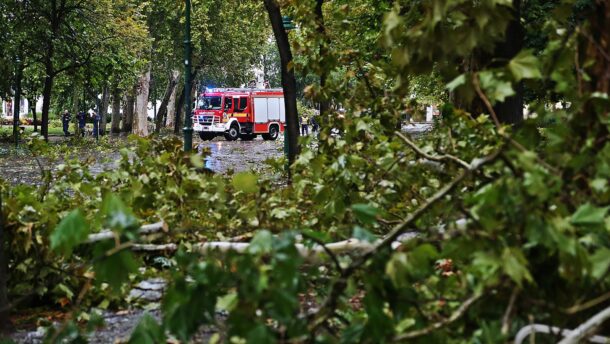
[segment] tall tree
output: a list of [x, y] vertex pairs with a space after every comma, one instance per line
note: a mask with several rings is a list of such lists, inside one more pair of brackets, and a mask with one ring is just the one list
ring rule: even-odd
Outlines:
[[135, 95], [137, 89], [133, 88], [127, 92], [124, 99], [123, 104], [123, 114], [121, 131], [124, 133], [131, 133], [133, 128], [133, 122], [135, 102]]
[[148, 136], [148, 104], [150, 87], [150, 81], [151, 73], [150, 69], [143, 73], [139, 79], [137, 90], [135, 110], [133, 121], [133, 130], [136, 135], [143, 136]]
[[288, 159], [289, 165], [293, 164], [299, 151], [298, 142], [299, 132], [298, 115], [296, 99], [296, 82], [294, 68], [292, 64], [293, 57], [287, 33], [283, 27], [282, 14], [278, 3], [274, 0], [265, 0], [264, 2], [269, 16], [281, 59], [282, 79], [282, 84], [284, 92], [284, 97], [286, 116], [286, 126], [288, 145]]
[[115, 88], [112, 93], [112, 109], [111, 130], [111, 134], [115, 135], [120, 133], [121, 129], [120, 130], [121, 118], [121, 91], [117, 88]]
[[176, 86], [179, 80], [179, 75], [180, 75], [178, 71], [171, 71], [169, 75], [167, 85], [157, 114], [155, 126], [155, 132], [158, 133], [165, 124], [168, 117], [168, 108], [172, 107], [173, 103], [169, 104], [172, 97], [175, 99], [175, 92]]
[[4, 224], [4, 214], [3, 193], [3, 189], [0, 187], [0, 333], [4, 331], [9, 324], [8, 313], [8, 293], [7, 289], [8, 275], [8, 263], [6, 251], [8, 244], [6, 238]]
[[[90, 16], [83, 16], [84, 12], [93, 10], [87, 2], [72, 0], [33, 0], [33, 8], [36, 12], [39, 28], [36, 36], [42, 47], [40, 55], [40, 59], [44, 67], [45, 75], [42, 97], [43, 96], [41, 132], [44, 138], [48, 141], [48, 134], [49, 114], [54, 83], [56, 77], [63, 72], [85, 65], [93, 55], [96, 44], [86, 32], [95, 32], [94, 24], [89, 20]], [[77, 31], [72, 28], [79, 22], [79, 30]]]

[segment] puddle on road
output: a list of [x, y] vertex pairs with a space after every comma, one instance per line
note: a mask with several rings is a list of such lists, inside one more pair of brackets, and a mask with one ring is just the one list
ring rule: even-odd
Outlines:
[[199, 142], [198, 151], [202, 154], [206, 149], [209, 154], [205, 160], [205, 167], [219, 173], [225, 173], [230, 170], [237, 172], [248, 171], [253, 169], [257, 170], [265, 167], [265, 160], [272, 158], [280, 158], [283, 154], [283, 141], [279, 140], [275, 141], [266, 141], [260, 138], [250, 141], [244, 141], [240, 140], [234, 141], [227, 141], [222, 138], [218, 138], [212, 141]]

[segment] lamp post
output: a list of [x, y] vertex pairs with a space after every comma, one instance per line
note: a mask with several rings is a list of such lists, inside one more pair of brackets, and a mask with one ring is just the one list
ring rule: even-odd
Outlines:
[[185, 67], [185, 86], [184, 90], [185, 94], [185, 102], [184, 106], [185, 112], [183, 133], [184, 135], [184, 151], [188, 152], [192, 150], [192, 140], [193, 132], [191, 110], [192, 112], [191, 95], [191, 86], [192, 82], [191, 77], [191, 34], [190, 32], [191, 0], [185, 0], [185, 41], [184, 39], [185, 51], [184, 61]]
[[[289, 147], [288, 132], [285, 127], [284, 130], [284, 152], [286, 159], [286, 163], [285, 170], [288, 171], [289, 167], [288, 158], [289, 160]], [[282, 16], [282, 23], [285, 31], [295, 30], [297, 28], [292, 21], [291, 17], [287, 16]]]

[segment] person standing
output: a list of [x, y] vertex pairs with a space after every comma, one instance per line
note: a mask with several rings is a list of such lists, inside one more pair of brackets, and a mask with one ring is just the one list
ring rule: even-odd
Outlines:
[[77, 114], [78, 127], [79, 127], [80, 134], [83, 138], [85, 136], [85, 132], [86, 118], [85, 112], [82, 111]]
[[308, 129], [308, 118], [306, 115], [302, 115], [301, 118], [301, 135], [304, 136], [309, 134]]
[[314, 133], [318, 132], [319, 128], [319, 124], [317, 123], [316, 116], [312, 116], [310, 120], [312, 127], [312, 133]]
[[100, 116], [94, 111], [90, 114], [92, 115], [93, 123], [93, 134], [96, 139], [98, 138], [99, 132], [99, 128]]
[[64, 112], [61, 118], [62, 120], [63, 130], [65, 137], [68, 137], [70, 135], [69, 130], [69, 124], [72, 118], [68, 110], [64, 110]]

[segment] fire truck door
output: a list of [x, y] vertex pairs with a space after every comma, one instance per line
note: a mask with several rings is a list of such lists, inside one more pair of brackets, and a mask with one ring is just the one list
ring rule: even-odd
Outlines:
[[227, 114], [228, 117], [231, 117], [234, 111], [233, 110], [233, 99], [231, 96], [227, 96], [224, 100], [224, 107], [223, 111]]

